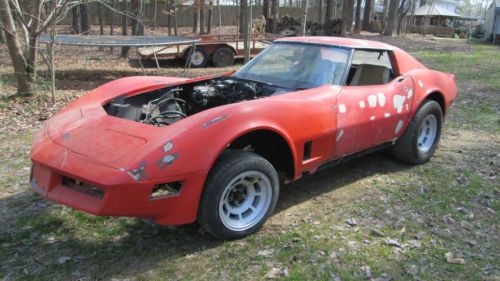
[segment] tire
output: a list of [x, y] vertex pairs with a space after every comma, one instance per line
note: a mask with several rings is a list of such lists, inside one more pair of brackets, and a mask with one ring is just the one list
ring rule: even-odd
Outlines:
[[433, 155], [437, 147], [440, 138], [443, 119], [443, 114], [441, 106], [435, 101], [426, 99], [416, 113], [408, 127], [400, 139], [398, 139], [392, 149], [392, 154], [398, 159], [405, 162], [413, 164], [421, 164], [427, 162]]
[[215, 51], [212, 56], [212, 60], [215, 66], [218, 67], [223, 67], [232, 66], [234, 63], [234, 54], [233, 50], [227, 47], [220, 47], [215, 50]]
[[229, 240], [238, 239], [254, 233], [259, 230], [274, 210], [279, 194], [279, 185], [278, 174], [272, 165], [264, 158], [252, 152], [241, 150], [227, 150], [221, 156], [212, 169], [208, 176], [200, 203], [198, 214], [198, 223], [209, 233], [216, 238], [222, 240]]
[[[207, 66], [208, 61], [209, 57], [205, 50], [201, 48], [196, 48], [192, 56], [191, 62], [191, 66], [195, 68], [199, 68]], [[187, 49], [185, 56], [186, 61], [191, 51], [191, 49]]]

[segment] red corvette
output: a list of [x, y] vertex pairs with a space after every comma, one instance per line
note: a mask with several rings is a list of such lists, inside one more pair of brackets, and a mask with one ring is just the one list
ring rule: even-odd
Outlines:
[[428, 69], [401, 49], [380, 42], [330, 37], [297, 37], [278, 40], [238, 71], [215, 76], [190, 79], [163, 77], [129, 77], [107, 83], [73, 102], [49, 120], [34, 138], [31, 154], [32, 163], [31, 183], [33, 190], [46, 198], [95, 215], [140, 217], [152, 219], [161, 224], [185, 224], [197, 221], [211, 234], [220, 239], [235, 239], [256, 232], [272, 213], [278, 198], [280, 183], [293, 181], [346, 158], [390, 146], [397, 159], [416, 164], [424, 163], [432, 156], [439, 141], [443, 118], [456, 95], [454, 75]]

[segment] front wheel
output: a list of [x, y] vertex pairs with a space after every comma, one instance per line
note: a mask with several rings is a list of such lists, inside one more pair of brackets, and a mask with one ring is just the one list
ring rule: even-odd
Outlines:
[[417, 112], [402, 137], [398, 139], [393, 148], [393, 155], [402, 161], [414, 164], [421, 164], [427, 162], [433, 155], [437, 147], [440, 137], [442, 125], [443, 115], [441, 107], [436, 101], [430, 100], [426, 100], [422, 105]]
[[228, 150], [222, 155], [213, 168], [208, 177], [200, 204], [199, 209], [198, 221], [204, 229], [218, 239], [225, 240], [237, 239], [256, 232], [273, 212], [278, 198], [279, 190], [279, 182], [277, 172], [267, 160], [252, 152], [240, 150]]

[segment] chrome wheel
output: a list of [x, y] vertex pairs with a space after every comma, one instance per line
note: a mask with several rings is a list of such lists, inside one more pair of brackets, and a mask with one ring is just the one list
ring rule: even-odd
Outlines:
[[432, 113], [431, 115], [426, 116], [423, 121], [419, 129], [418, 134], [418, 148], [421, 153], [425, 153], [429, 151], [432, 147], [436, 138], [438, 125], [436, 117]]
[[258, 224], [265, 216], [270, 206], [272, 197], [272, 185], [270, 179], [263, 173], [256, 171], [248, 171], [240, 174], [230, 181], [225, 188], [219, 203], [219, 215], [222, 223], [229, 229], [235, 231], [244, 231]]
[[204, 60], [205, 60], [205, 56], [204, 55], [201, 51], [195, 50], [191, 57], [191, 61], [192, 65], [198, 66], [202, 65]]

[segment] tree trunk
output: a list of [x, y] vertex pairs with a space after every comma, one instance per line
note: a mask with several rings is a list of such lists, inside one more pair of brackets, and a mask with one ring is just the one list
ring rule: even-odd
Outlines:
[[395, 28], [397, 15], [397, 10], [399, 2], [399, 0], [390, 0], [389, 10], [384, 30], [383, 35], [390, 36], [392, 36]]
[[72, 27], [73, 33], [78, 34], [82, 33], [81, 32], [81, 22], [80, 11], [79, 6], [76, 6], [72, 8]]
[[172, 8], [173, 15], [174, 31], [174, 35], [177, 36], [178, 34], [177, 17], [176, 9], [176, 5], [174, 1]]
[[372, 16], [372, 11], [371, 13], [373, 0], [365, 0], [365, 6], [363, 20], [362, 25], [362, 29], [365, 30], [369, 30], [370, 23]]
[[347, 14], [346, 31], [350, 34], [352, 34], [352, 27], [354, 8], [354, 0], [347, 0]]
[[104, 35], [104, 28], [103, 11], [103, 7], [101, 3], [97, 2], [98, 15], [98, 19], [100, 31], [100, 35]]
[[270, 25], [271, 13], [270, 15], [271, 10], [270, 8], [271, 0], [263, 0], [263, 2], [262, 9], [263, 7], [262, 13], [265, 18], [266, 22], [266, 28], [265, 26], [266, 32], [271, 32], [271, 23]]
[[341, 27], [341, 31], [340, 36], [344, 37], [346, 34], [348, 27], [348, 12], [349, 0], [343, 0], [342, 7], [342, 12]]
[[355, 21], [354, 33], [359, 34], [361, 29], [361, 8], [362, 0], [357, 0], [356, 4], [356, 8]]
[[318, 13], [318, 17], [319, 23], [324, 23], [324, 13], [323, 9], [324, 5], [324, 0], [319, 0], [318, 6], [319, 5]]
[[[153, 17], [152, 22], [153, 20], [153, 27], [156, 31], [157, 27], [157, 17], [158, 1], [156, 0], [154, 0]], [[168, 6], [170, 7], [171, 5], [169, 4]], [[170, 34], [170, 29], [169, 31], [169, 36]], [[169, 16], [170, 18], [170, 14], [169, 13]], [[168, 11], [170, 12], [170, 10]]]
[[81, 27], [81, 34], [86, 35], [87, 35], [90, 33], [91, 29], [90, 17], [89, 8], [89, 4], [87, 3], [83, 3], [79, 5], [80, 9]]
[[0, 0], [0, 18], [2, 25], [5, 30], [5, 36], [6, 42], [10, 56], [12, 61], [17, 84], [17, 93], [21, 95], [32, 95], [32, 78], [29, 74], [27, 70], [27, 64], [26, 59], [22, 51], [22, 48], [17, 38], [17, 34], [15, 26], [14, 21], [8, 0]]
[[[122, 24], [121, 22], [122, 28], [122, 34], [123, 36], [127, 36], [128, 34], [128, 8], [127, 1], [123, 1], [123, 5]], [[128, 56], [129, 47], [122, 47], [121, 53], [121, 57], [123, 58], [127, 58]]]
[[211, 33], [213, 18], [213, 4], [212, 0], [210, 0], [209, 3], [208, 9], [207, 26], [207, 33], [209, 34]]
[[273, 33], [277, 33], [277, 24], [279, 20], [279, 1], [277, 0], [271, 0], [271, 7], [272, 23], [271, 32]]
[[144, 35], [143, 13], [143, 9], [142, 0], [131, 0], [131, 5], [132, 17], [131, 21], [132, 29], [132, 34], [133, 36], [137, 36]]
[[200, 26], [200, 35], [205, 34], [205, 0], [200, 0], [200, 20], [199, 18]]
[[308, 0], [303, 0], [303, 7], [301, 23], [301, 32], [303, 36], [305, 36], [307, 27], [307, 22], [308, 4]]
[[[5, 37], [3, 29], [0, 29], [0, 43], [5, 43]], [[1, 23], [1, 18], [0, 21]]]
[[247, 0], [240, 0], [240, 4], [239, 19], [239, 29], [238, 31], [240, 35], [240, 38], [244, 39], [245, 29], [246, 24], [245, 22], [246, 14]]
[[172, 22], [172, 1], [174, 0], [167, 0], [166, 2], [168, 14], [167, 15], [167, 19], [168, 35], [171, 36]]
[[114, 26], [115, 12], [113, 12], [117, 9], [116, 4], [116, 0], [113, 0], [112, 5], [112, 9], [110, 17], [110, 35], [114, 35]]
[[328, 20], [333, 20], [335, 17], [334, 12], [335, 8], [335, 1], [333, 0], [326, 0], [326, 11], [325, 22], [330, 21]]
[[199, 11], [199, 1], [194, 2], [196, 3], [193, 8], [194, 8], [193, 21], [192, 31], [193, 33], [197, 33], [198, 29], [198, 25]]

